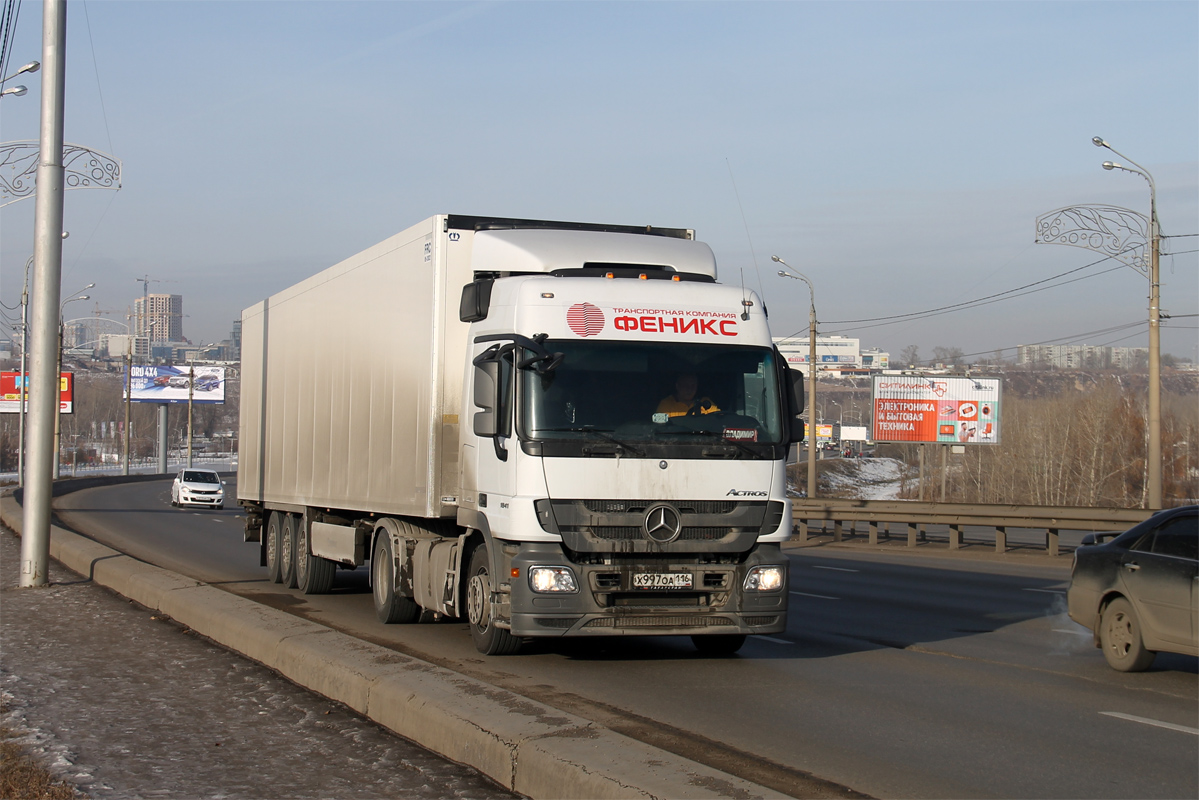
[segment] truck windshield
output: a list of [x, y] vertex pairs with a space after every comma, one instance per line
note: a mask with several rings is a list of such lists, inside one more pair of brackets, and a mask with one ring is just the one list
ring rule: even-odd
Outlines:
[[774, 351], [770, 348], [701, 344], [592, 341], [548, 341], [545, 348], [565, 355], [559, 367], [544, 374], [522, 369], [520, 376], [518, 429], [523, 438], [548, 442], [586, 441], [624, 447], [631, 455], [652, 454], [644, 445], [705, 444], [756, 454], [757, 446], [782, 443], [782, 417]]

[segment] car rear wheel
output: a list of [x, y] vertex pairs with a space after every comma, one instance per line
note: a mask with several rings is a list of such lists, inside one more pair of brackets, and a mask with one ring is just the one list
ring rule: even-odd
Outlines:
[[1113, 669], [1123, 672], [1143, 671], [1149, 667], [1155, 658], [1155, 652], [1146, 649], [1143, 642], [1140, 622], [1131, 604], [1125, 598], [1117, 598], [1111, 602], [1103, 612], [1100, 625], [1100, 641], [1102, 650], [1107, 662]]

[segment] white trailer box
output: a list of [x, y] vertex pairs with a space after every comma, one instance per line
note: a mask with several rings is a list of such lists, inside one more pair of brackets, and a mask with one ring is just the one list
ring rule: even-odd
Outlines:
[[447, 248], [446, 216], [434, 216], [244, 311], [242, 322], [242, 391], [238, 493], [240, 499], [424, 517], [453, 516], [456, 503], [458, 416], [468, 326], [457, 319], [461, 287], [471, 281], [470, 232], [456, 232], [455, 248]]

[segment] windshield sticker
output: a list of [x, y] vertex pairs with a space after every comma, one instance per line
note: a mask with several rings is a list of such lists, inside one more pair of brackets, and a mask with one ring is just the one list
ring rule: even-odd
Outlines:
[[568, 325], [573, 332], [581, 337], [588, 337], [597, 335], [603, 331], [605, 324], [604, 312], [599, 308], [589, 303], [583, 302], [570, 306], [566, 315]]
[[753, 442], [757, 442], [758, 438], [758, 432], [756, 429], [736, 428], [725, 428], [722, 434], [722, 438], [732, 441]]

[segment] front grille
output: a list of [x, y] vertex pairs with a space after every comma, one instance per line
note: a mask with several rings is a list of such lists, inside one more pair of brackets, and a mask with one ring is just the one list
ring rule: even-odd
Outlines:
[[[561, 535], [566, 548], [577, 553], [598, 552], [746, 552], [761, 533], [771, 532], [777, 528], [785, 506], [782, 502], [759, 500], [691, 500], [555, 499], [538, 501], [538, 518], [544, 530]], [[681, 527], [678, 537], [670, 542], [655, 541], [644, 530], [647, 511], [658, 503], [665, 503], [677, 510]]]
[[[631, 513], [644, 514], [649, 507], [659, 501], [641, 500], [583, 500], [582, 503], [587, 510], [593, 513]], [[687, 500], [681, 501], [671, 501], [682, 513], [699, 514], [728, 514], [737, 509], [737, 501]]]
[[559, 629], [565, 629], [569, 628], [575, 624], [579, 618], [577, 617], [572, 617], [568, 618], [535, 618], [535, 623], [541, 627]]
[[727, 618], [721, 617], [693, 615], [676, 615], [672, 616], [631, 616], [607, 617], [591, 620], [582, 627], [589, 628], [699, 628], [734, 625], [733, 621]]
[[589, 529], [596, 538], [609, 541], [623, 541], [638, 540], [643, 538], [643, 530], [639, 527], [625, 526], [594, 526]]
[[750, 626], [763, 626], [775, 624], [778, 620], [778, 615], [771, 615], [769, 616], [747, 616], [743, 618], [745, 623]]
[[[578, 529], [583, 532], [590, 531], [595, 538], [607, 541], [633, 541], [645, 539], [645, 535], [642, 527], [624, 526], [593, 526]], [[680, 533], [679, 540], [690, 541], [713, 541], [721, 539], [735, 531], [730, 528], [706, 527], [684, 527]]]

